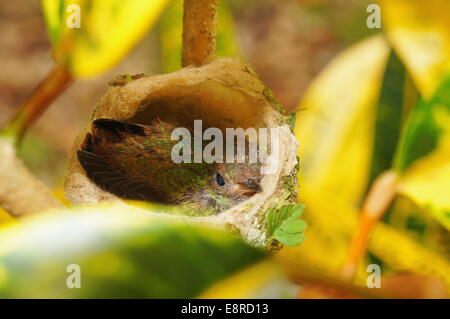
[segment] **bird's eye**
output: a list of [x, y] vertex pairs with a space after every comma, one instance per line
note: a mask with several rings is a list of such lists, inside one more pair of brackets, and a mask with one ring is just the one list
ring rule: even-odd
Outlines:
[[216, 180], [218, 185], [223, 186], [225, 185], [225, 182], [223, 178], [220, 174], [216, 173]]

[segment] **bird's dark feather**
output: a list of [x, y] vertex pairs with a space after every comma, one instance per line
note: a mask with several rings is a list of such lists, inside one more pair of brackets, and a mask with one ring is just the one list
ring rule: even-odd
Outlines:
[[138, 200], [154, 201], [158, 200], [155, 192], [150, 186], [140, 181], [132, 180], [123, 176], [109, 165], [104, 158], [88, 151], [78, 150], [77, 155], [79, 161], [89, 177], [91, 179], [99, 186], [108, 191], [122, 198]]
[[106, 130], [113, 132], [119, 132], [130, 133], [142, 136], [145, 136], [145, 132], [144, 127], [140, 126], [140, 125], [109, 119], [103, 118], [98, 119], [93, 121], [93, 125], [98, 128]]

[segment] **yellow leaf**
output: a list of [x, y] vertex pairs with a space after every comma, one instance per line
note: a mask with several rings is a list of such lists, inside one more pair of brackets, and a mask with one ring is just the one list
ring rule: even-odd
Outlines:
[[[303, 193], [303, 202], [306, 207], [304, 218], [309, 227], [305, 232], [305, 241], [300, 246], [294, 247], [285, 247], [280, 251], [279, 255], [293, 262], [299, 261], [312, 267], [318, 271], [331, 275], [337, 275], [344, 263], [351, 235], [356, 225], [357, 219], [356, 215], [357, 211], [347, 204], [338, 199], [331, 194], [324, 201], [321, 194], [310, 193], [306, 187], [300, 189]], [[356, 278], [361, 280], [366, 277], [365, 267], [366, 263], [364, 262], [359, 265]]]
[[56, 187], [52, 192], [53, 195], [62, 203], [66, 206], [70, 206], [70, 202], [66, 199], [65, 194], [63, 187]]
[[[280, 256], [292, 262], [300, 261], [328, 274], [337, 275], [344, 260], [349, 241], [354, 233], [358, 219], [358, 209], [344, 202], [338, 197], [330, 197], [325, 200], [312, 194], [306, 194], [307, 199], [304, 203], [308, 211], [305, 215], [305, 219], [309, 226], [304, 243], [297, 247], [285, 247], [279, 252]], [[368, 251], [383, 261], [386, 266], [394, 270], [408, 271], [435, 275], [445, 281], [447, 289], [450, 292], [450, 264], [448, 259], [429, 249], [420, 243], [390, 226], [381, 222], [375, 227], [368, 244]], [[361, 264], [355, 281], [365, 286], [367, 273], [363, 264]]]
[[[107, 70], [120, 61], [146, 33], [162, 11], [168, 0], [110, 0], [106, 1], [98, 0], [72, 0], [66, 1], [42, 0], [44, 14], [54, 48], [53, 52], [56, 60], [68, 66], [72, 74], [77, 77], [88, 77]], [[68, 23], [76, 12], [68, 6], [72, 4], [78, 5], [80, 9], [80, 28], [69, 28]]]
[[389, 56], [390, 50], [383, 36], [377, 35], [361, 42], [342, 52], [315, 80], [309, 88], [300, 104], [300, 108], [306, 109], [297, 114], [298, 119], [295, 132], [299, 141], [300, 173], [299, 178], [306, 187], [313, 192], [322, 194], [324, 199], [329, 194], [337, 195], [350, 203], [357, 203], [365, 190], [370, 168], [370, 159], [372, 153], [376, 105], [386, 64]]
[[0, 225], [3, 225], [15, 221], [15, 219], [7, 212], [2, 208], [0, 206]]
[[446, 0], [380, 0], [384, 22], [384, 27], [388, 38], [392, 45], [407, 67], [420, 91], [425, 98], [430, 98], [441, 82], [450, 70], [450, 1]]
[[450, 114], [445, 106], [435, 105], [432, 111], [433, 117], [435, 122], [441, 131], [438, 145], [435, 150], [428, 155], [417, 160], [403, 175], [399, 183], [398, 190], [401, 193], [409, 197], [422, 206], [428, 207], [428, 211], [434, 215], [447, 229], [450, 229], [450, 196], [449, 192], [450, 186], [450, 128], [448, 124], [450, 121]]
[[215, 284], [204, 292], [197, 298], [202, 299], [232, 299], [236, 298], [240, 299], [257, 298], [274, 298], [275, 288], [287, 280], [284, 275], [282, 270], [278, 265], [271, 261], [264, 261], [254, 265], [253, 265]]

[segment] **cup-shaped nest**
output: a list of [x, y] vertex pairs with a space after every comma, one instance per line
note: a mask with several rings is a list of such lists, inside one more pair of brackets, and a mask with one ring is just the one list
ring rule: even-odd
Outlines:
[[[268, 233], [266, 218], [269, 210], [296, 203], [297, 182], [296, 178], [297, 164], [296, 150], [297, 142], [289, 124], [289, 118], [266, 87], [249, 67], [233, 59], [217, 59], [202, 67], [189, 67], [170, 74], [124, 78], [119, 78], [111, 82], [111, 87], [95, 107], [92, 120], [106, 118], [140, 124], [148, 124], [156, 118], [191, 125], [195, 119], [201, 119], [211, 127], [216, 127], [222, 130], [226, 128], [266, 128], [270, 129], [277, 128], [279, 140], [279, 145], [275, 168], [268, 174], [263, 175], [261, 182], [262, 191], [239, 204], [221, 213], [205, 217], [193, 217], [179, 216], [190, 222], [205, 222], [238, 232], [244, 240], [260, 247], [277, 247], [277, 242], [271, 239]], [[66, 195], [69, 201], [75, 204], [108, 200], [122, 200], [92, 182], [80, 164], [77, 155], [88, 129], [79, 136], [73, 148], [66, 180]]]

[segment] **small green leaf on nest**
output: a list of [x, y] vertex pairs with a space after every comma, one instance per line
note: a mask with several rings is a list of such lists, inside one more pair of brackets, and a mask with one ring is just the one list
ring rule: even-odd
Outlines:
[[296, 122], [297, 112], [290, 112], [288, 116], [289, 116], [289, 124], [292, 131], [295, 129]]
[[275, 239], [287, 246], [296, 246], [301, 244], [304, 239], [304, 231], [307, 227], [306, 223], [300, 219], [303, 213], [304, 205], [300, 204], [292, 206], [284, 206], [277, 210], [273, 209], [267, 214], [267, 225], [270, 238]]

